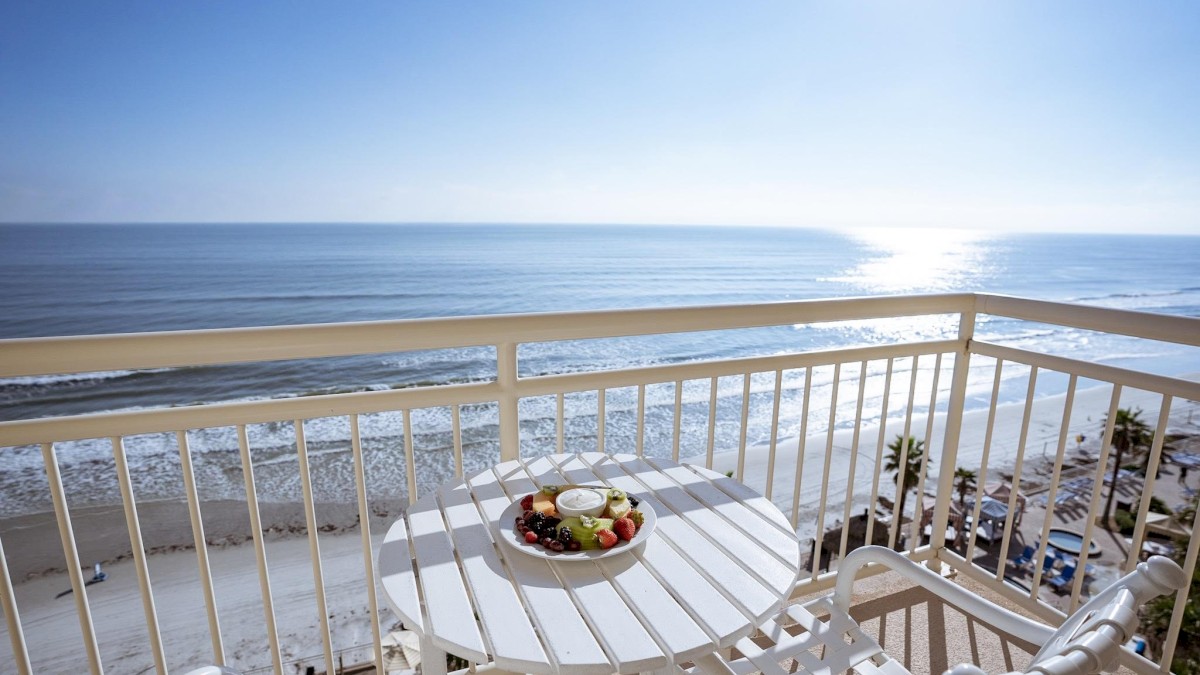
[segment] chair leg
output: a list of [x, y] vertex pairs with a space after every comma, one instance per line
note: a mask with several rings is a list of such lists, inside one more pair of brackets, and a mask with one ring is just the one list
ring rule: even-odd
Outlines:
[[423, 637], [420, 642], [421, 660], [421, 669], [422, 675], [446, 675], [447, 671], [446, 666], [446, 661], [447, 655], [445, 651], [435, 646], [431, 640]]

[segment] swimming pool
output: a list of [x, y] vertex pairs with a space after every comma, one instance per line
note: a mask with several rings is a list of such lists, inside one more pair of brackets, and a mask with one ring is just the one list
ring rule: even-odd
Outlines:
[[[1047, 541], [1048, 545], [1052, 546], [1061, 551], [1075, 555], [1079, 555], [1082, 549], [1082, 535], [1067, 530], [1059, 529], [1050, 529]], [[1091, 542], [1089, 549], [1089, 557], [1099, 554], [1100, 548], [1095, 542]]]

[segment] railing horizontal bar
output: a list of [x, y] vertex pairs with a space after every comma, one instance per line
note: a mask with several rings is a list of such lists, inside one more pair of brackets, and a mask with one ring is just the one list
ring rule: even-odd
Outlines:
[[1152, 391], [1188, 399], [1200, 399], [1200, 382], [1180, 379], [1057, 356], [1027, 351], [986, 342], [971, 341], [970, 352], [1059, 372], [1076, 374], [1081, 378], [1092, 379], [1119, 384], [1132, 388]]
[[455, 403], [483, 403], [497, 401], [499, 389], [496, 383], [471, 383], [382, 391], [361, 392], [156, 409], [140, 410], [0, 422], [0, 448], [40, 443], [177, 431], [181, 430], [254, 424], [295, 419], [308, 419], [451, 405]]
[[504, 315], [267, 327], [0, 340], [0, 377], [207, 365], [330, 357], [531, 342], [554, 341], [762, 327], [778, 325], [955, 313], [970, 310], [976, 303], [973, 293], [888, 296], [752, 304]]
[[1200, 319], [1196, 318], [1037, 300], [987, 294], [978, 294], [978, 312], [986, 314], [1123, 335], [1139, 338], [1196, 346], [1200, 346]]
[[543, 396], [563, 392], [571, 393], [599, 388], [614, 388], [686, 380], [743, 375], [747, 373], [768, 372], [859, 361], [933, 354], [961, 349], [962, 343], [957, 340], [938, 340], [933, 341], [818, 351], [760, 357], [753, 357], [614, 370], [528, 377], [518, 381], [517, 389], [521, 397]]

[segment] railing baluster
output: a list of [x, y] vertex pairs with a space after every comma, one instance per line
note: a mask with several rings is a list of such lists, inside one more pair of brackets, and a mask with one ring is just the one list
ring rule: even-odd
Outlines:
[[264, 541], [247, 430], [245, 425], [237, 425], [237, 431], [252, 537], [254, 544], [264, 611], [264, 617], [273, 666], [276, 673], [282, 673], [282, 659], [278, 635]]
[[[1087, 521], [1084, 525], [1084, 543], [1090, 542], [1096, 531], [1096, 518], [1100, 503], [1100, 493], [1104, 488], [1104, 469], [1108, 468], [1112, 425], [1108, 425], [1108, 433], [1100, 449], [1100, 453], [1092, 479], [1092, 496], [1088, 498], [1087, 515]], [[1070, 612], [1079, 607], [1082, 588], [1082, 579], [1086, 574], [1078, 574], [1079, 579], [1075, 579], [1075, 583], [1070, 596]], [[1121, 400], [1121, 384], [1116, 384], [1112, 390], [1112, 397], [1109, 403], [1109, 414], [1107, 419], [1116, 420], [1116, 412]], [[1074, 568], [1076, 573], [1087, 571], [1087, 558], [1090, 546], [1080, 546], [1079, 559], [1079, 567]]]
[[[1060, 425], [1059, 438], [1048, 492], [1046, 509], [1042, 528], [1039, 539], [1048, 541], [1056, 505], [1058, 488], [1061, 477], [1067, 443], [1068, 430], [1073, 406], [1077, 380], [1077, 376], [1072, 374], [1069, 379], [1062, 419]], [[1082, 557], [1076, 570], [1081, 578], [1084, 576], [1082, 566]], [[1086, 548], [1081, 546], [1081, 557]]]
[[[1166, 432], [1169, 421], [1169, 416], [1172, 400], [1171, 395], [1164, 395], [1160, 407], [1159, 416], [1148, 459], [1141, 498], [1136, 518], [1131, 551], [1140, 551], [1144, 541], [1147, 517], [1160, 462]], [[1132, 555], [1126, 565], [1124, 572], [1128, 574], [1137, 566]], [[1111, 489], [1116, 490], [1117, 486], [1115, 481]]]
[[123, 441], [122, 437], [111, 437], [111, 442], [117, 474], [140, 592], [150, 641], [150, 647], [158, 674], [165, 675], [167, 671], [162, 642], [141, 532]]
[[3, 545], [2, 539], [0, 539], [0, 607], [3, 611], [6, 621], [13, 654], [13, 659], [18, 675], [29, 675], [32, 671], [24, 635], [15, 599], [11, 578]]
[[775, 467], [779, 425], [779, 420], [782, 386], [782, 370], [775, 370], [772, 416], [770, 428], [770, 436], [764, 495], [768, 501], [773, 497], [773, 491], [774, 471]]
[[673, 422], [672, 447], [672, 460], [678, 462], [680, 453], [681, 437], [681, 427], [683, 384], [682, 380], [675, 381], [675, 398]]
[[[859, 449], [860, 431], [865, 393], [867, 362], [863, 361], [860, 365], [858, 392], [854, 425], [852, 433], [850, 458], [844, 508], [842, 532], [840, 547], [840, 555], [844, 556], [847, 551], [851, 514], [853, 503], [854, 486]], [[869, 545], [871, 540], [864, 540], [864, 545]]]
[[[825, 506], [827, 502], [828, 495], [837, 407], [840, 381], [840, 363], [835, 363], [831, 388], [831, 395], [826, 438], [826, 445], [822, 475], [822, 482], [815, 534], [816, 542], [814, 549], [814, 565], [811, 577], [815, 580], [820, 563], [824, 539]], [[839, 557], [845, 554], [844, 550], [840, 550]], [[843, 529], [848, 524], [843, 523]]]
[[[967, 543], [965, 559], [973, 564], [975, 545], [974, 531], [978, 528], [982, 505], [982, 495], [986, 489], [990, 454], [999, 398], [999, 391], [1002, 375], [1003, 363], [1002, 359], [996, 359], [993, 383], [983, 443], [979, 475], [977, 479], [976, 498], [972, 513], [969, 528], [964, 517], [964, 527], [968, 527], [966, 533]], [[1003, 559], [999, 559], [1001, 563], [1007, 563]], [[1002, 570], [997, 571], [1003, 575]]]
[[644, 453], [645, 412], [646, 385], [641, 383], [638, 387], [637, 418], [636, 441], [636, 455], [642, 457]]
[[[910, 436], [914, 406], [919, 361], [919, 357], [913, 356], [912, 361], [903, 434], [899, 441], [897, 456], [896, 500], [893, 507], [893, 516], [889, 532], [889, 547], [895, 549], [898, 537], [903, 527], [902, 522], [904, 514], [900, 506], [906, 493], [910, 486], [906, 485], [906, 477], [908, 461], [908, 440]], [[919, 512], [919, 506], [913, 512]]]
[[600, 388], [597, 393], [597, 452], [604, 453], [606, 450], [606, 441], [605, 437], [606, 425], [606, 388]]
[[[1008, 511], [1005, 521], [1000, 552], [998, 560], [1007, 560], [1007, 554], [1011, 540], [1012, 527], [1015, 520], [1015, 513], [1030, 425], [1032, 420], [1032, 410], [1039, 368], [1033, 365], [1030, 370], [1016, 457], [1014, 466], [1008, 505]], [[1036, 564], [1031, 587], [1030, 598], [1036, 600], [1042, 573], [1042, 564]], [[1040, 543], [1036, 560], [1042, 561], [1049, 541], [1044, 538]], [[998, 566], [998, 572], [1002, 575], [1004, 570]]]
[[334, 673], [333, 651], [319, 542], [307, 447], [303, 420], [294, 420], [296, 438], [297, 456], [300, 475], [315, 593], [322, 641], [326, 663], [326, 673]]
[[[910, 530], [911, 538], [909, 548], [910, 553], [914, 552], [922, 536], [922, 523], [924, 519], [924, 500], [926, 480], [931, 450], [932, 433], [936, 412], [936, 407], [942, 360], [942, 354], [938, 353], [935, 357], [931, 387], [930, 401], [927, 410], [924, 438], [925, 449], [922, 455], [918, 475], [917, 494], [920, 517], [915, 512]], [[952, 494], [949, 490], [944, 494]], [[954, 472], [950, 472], [951, 479]], [[931, 527], [931, 541], [933, 533]]]
[[[806, 442], [812, 379], [812, 367], [808, 366], [806, 370], [802, 404], [800, 429], [797, 441], [797, 468], [794, 486], [792, 512], [791, 520], [793, 527], [798, 527], [798, 512], [801, 494], [806, 446]], [[816, 569], [816, 560], [812, 561], [813, 569]]]
[[[1170, 672], [1170, 668], [1181, 630], [1185, 610], [1189, 605], [1189, 596], [1193, 584], [1189, 583], [1179, 590], [1176, 596], [1159, 663], [1162, 672]], [[1194, 572], [1200, 547], [1200, 537], [1191, 535], [1188, 539], [1187, 548], [1182, 566], [1189, 579], [1194, 579]], [[1197, 510], [1189, 529], [1194, 533], [1200, 524], [1200, 509]], [[1111, 409], [1109, 420], [1115, 419], [1115, 402]], [[1195, 638], [1190, 633], [1189, 638]]]
[[[351, 414], [350, 419], [352, 452], [359, 513], [359, 518], [370, 622], [372, 630], [373, 646], [377, 674], [385, 672], [383, 661], [374, 565], [370, 526], [370, 510], [368, 502], [365, 469], [358, 414]], [[458, 405], [453, 407], [457, 414]]]
[[715, 437], [716, 417], [718, 386], [718, 377], [711, 377], [708, 425], [707, 450], [705, 467], [711, 469], [713, 464]]
[[517, 344], [511, 342], [496, 345], [497, 361], [497, 379], [501, 392], [498, 398], [500, 435], [500, 461], [516, 460], [520, 454], [520, 435], [519, 400], [516, 390], [518, 379], [518, 365]]
[[201, 584], [204, 596], [214, 663], [221, 666], [225, 666], [225, 656], [212, 579], [211, 567], [208, 556], [207, 545], [187, 434], [182, 430], [175, 433], [180, 456], [182, 477], [192, 530]]
[[743, 375], [743, 387], [742, 396], [741, 419], [739, 441], [739, 451], [736, 478], [739, 481], [744, 481], [744, 476], [746, 449], [748, 431], [749, 407], [750, 399], [751, 379], [750, 372]]
[[556, 450], [557, 454], [564, 454], [565, 412], [565, 399], [564, 394], [560, 392], [556, 397]]
[[460, 406], [459, 404], [454, 404], [450, 406], [451, 414], [451, 435], [454, 455], [455, 467], [455, 478], [462, 478], [464, 469]]
[[[962, 418], [964, 410], [969, 376], [971, 355], [969, 347], [973, 339], [976, 316], [973, 311], [964, 311], [959, 318], [958, 337], [962, 346], [954, 352], [955, 356], [943, 438], [942, 455], [938, 480], [937, 495], [952, 494], [954, 475], [957, 469]], [[945, 534], [950, 518], [950, 502], [938, 499], [932, 517], [932, 528], [930, 547], [936, 551], [945, 547]], [[960, 521], [954, 531], [960, 532], [964, 523]], [[931, 568], [938, 562], [930, 560]], [[931, 408], [930, 417], [935, 412]], [[939, 352], [939, 365], [942, 356]]]
[[80, 566], [80, 560], [76, 545], [64, 489], [53, 444], [43, 443], [41, 448], [67, 569], [70, 580], [90, 671], [94, 675], [100, 675], [103, 670], [98, 644]]
[[417, 490], [415, 453], [410, 409], [403, 409], [402, 417], [406, 463], [406, 472], [408, 495], [410, 505], [416, 502], [418, 498]]
[[893, 374], [894, 358], [888, 358], [886, 367], [884, 385], [882, 396], [880, 417], [875, 458], [868, 518], [866, 526], [865, 541], [868, 545], [874, 542], [873, 536], [879, 493], [879, 483], [882, 470], [883, 451], [886, 443], [886, 434], [891, 386]]

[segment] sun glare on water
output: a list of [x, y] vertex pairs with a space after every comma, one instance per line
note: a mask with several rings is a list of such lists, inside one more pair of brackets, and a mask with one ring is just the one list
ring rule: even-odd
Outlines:
[[992, 238], [988, 232], [927, 228], [867, 228], [848, 232], [871, 252], [836, 280], [878, 293], [942, 292], [976, 290], [979, 281], [987, 277], [989, 266], [987, 241]]

